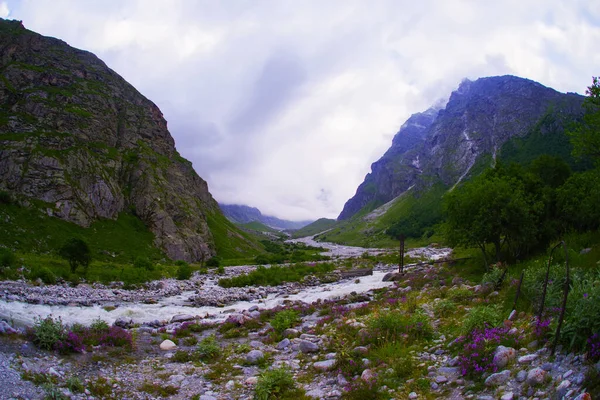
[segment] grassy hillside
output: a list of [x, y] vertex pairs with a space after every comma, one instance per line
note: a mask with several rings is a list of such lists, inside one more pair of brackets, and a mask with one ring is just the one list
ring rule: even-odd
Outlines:
[[241, 224], [237, 224], [237, 226], [245, 230], [250, 230], [260, 232], [265, 232], [270, 233], [277, 234], [281, 233], [279, 231], [268, 226], [258, 221], [252, 221], [252, 222]]
[[14, 204], [0, 204], [0, 246], [24, 253], [49, 254], [53, 253], [65, 243], [69, 238], [76, 237], [84, 239], [89, 245], [95, 259], [114, 262], [130, 262], [137, 257], [144, 257], [156, 260], [166, 257], [160, 250], [153, 246], [154, 235], [150, 232], [143, 222], [133, 215], [128, 213], [121, 213], [117, 220], [101, 220], [97, 221], [87, 228], [47, 215], [39, 209], [22, 207]]
[[257, 239], [247, 232], [243, 232], [238, 228], [223, 215], [215, 212], [207, 214], [207, 219], [208, 225], [212, 233], [216, 248], [217, 256], [225, 260], [246, 259], [257, 255], [264, 252], [264, 247], [259, 243]]
[[[441, 219], [441, 199], [446, 190], [442, 184], [435, 184], [427, 191], [423, 193], [407, 192], [395, 199], [369, 213], [362, 211], [349, 220], [339, 223], [331, 230], [318, 236], [318, 240], [368, 247], [393, 247], [397, 245], [395, 237], [399, 232], [412, 237], [411, 243], [415, 245], [420, 243], [420, 238], [424, 236], [429, 237], [433, 234], [433, 226]], [[393, 232], [388, 232], [389, 228], [394, 228]]]
[[333, 219], [322, 218], [304, 227], [293, 232], [292, 235], [293, 238], [299, 238], [303, 237], [312, 236], [330, 229], [336, 225], [337, 221]]

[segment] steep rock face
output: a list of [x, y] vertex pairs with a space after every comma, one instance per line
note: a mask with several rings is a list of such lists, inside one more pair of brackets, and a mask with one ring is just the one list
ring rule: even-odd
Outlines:
[[172, 258], [193, 261], [214, 255], [214, 242], [206, 221], [206, 213], [220, 212], [204, 181], [195, 172], [190, 163], [178, 154], [162, 113], [156, 106], [91, 53], [73, 48], [60, 40], [42, 36], [25, 29], [19, 21], [0, 20], [0, 170], [0, 189], [12, 192], [22, 203], [44, 208], [48, 213], [84, 226], [99, 218], [115, 218], [122, 211], [131, 210], [143, 220], [155, 234], [155, 243]]
[[371, 204], [370, 210], [389, 201], [408, 188], [421, 171], [421, 159], [418, 150], [424, 143], [428, 130], [436, 119], [439, 109], [434, 107], [424, 112], [413, 114], [402, 126], [397, 134], [393, 137], [392, 145], [381, 159], [371, 165], [371, 173], [367, 174], [364, 181], [358, 188], [354, 197], [347, 201], [337, 220], [346, 220], [365, 207]]
[[[475, 81], [464, 80], [452, 94], [445, 108], [438, 111], [430, 110], [423, 114], [414, 114], [403, 126], [394, 138], [392, 145], [382, 158], [373, 164], [371, 173], [367, 175], [355, 194], [346, 204], [338, 220], [348, 219], [366, 207], [369, 211], [393, 199], [411, 187], [425, 188], [433, 182], [440, 182], [450, 188], [463, 180], [482, 157], [489, 156], [493, 163], [502, 145], [511, 139], [523, 137], [532, 132], [549, 112], [560, 117], [554, 119], [560, 124], [581, 114], [582, 96], [575, 94], [563, 94], [533, 81], [513, 76], [479, 78]], [[555, 129], [562, 130], [564, 125]]]

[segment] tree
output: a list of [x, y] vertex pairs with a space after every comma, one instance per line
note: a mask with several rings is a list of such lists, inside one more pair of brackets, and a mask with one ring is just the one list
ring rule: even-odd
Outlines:
[[543, 210], [543, 206], [530, 191], [526, 190], [526, 185], [533, 186], [532, 182], [517, 178], [518, 168], [513, 171], [502, 168], [497, 168], [488, 171], [457, 189], [447, 194], [444, 199], [444, 212], [446, 216], [445, 228], [446, 238], [450, 245], [467, 247], [472, 246], [478, 247], [482, 252], [486, 265], [488, 265], [488, 255], [486, 249], [487, 245], [493, 245], [495, 261], [500, 261], [502, 248], [506, 243], [512, 254], [516, 256], [536, 242], [538, 231], [539, 218]]
[[579, 156], [590, 156], [597, 160], [600, 160], [600, 81], [599, 77], [593, 77], [593, 83], [586, 91], [587, 97], [584, 103], [585, 111], [582, 121], [574, 126], [568, 133], [571, 138], [575, 154]]
[[91, 256], [91, 252], [88, 245], [84, 240], [76, 238], [70, 238], [59, 250], [59, 255], [68, 261], [70, 266], [71, 272], [74, 273], [80, 264], [84, 267], [86, 272], [92, 258]]

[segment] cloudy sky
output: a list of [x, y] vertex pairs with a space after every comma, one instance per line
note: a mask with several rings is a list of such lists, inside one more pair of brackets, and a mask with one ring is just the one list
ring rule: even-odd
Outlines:
[[162, 109], [179, 151], [192, 162], [197, 172], [208, 182], [210, 191], [219, 202], [253, 205], [266, 214], [295, 220], [337, 216], [370, 169], [370, 164], [378, 159], [390, 145], [393, 136], [411, 113], [422, 111], [440, 99], [447, 98], [463, 78], [512, 74], [535, 80], [559, 90], [583, 93], [593, 77], [600, 74], [600, 1], [594, 0], [274, 0], [130, 0], [0, 0], [0, 16], [22, 20], [27, 28], [49, 36], [59, 37], [73, 46], [92, 51]]

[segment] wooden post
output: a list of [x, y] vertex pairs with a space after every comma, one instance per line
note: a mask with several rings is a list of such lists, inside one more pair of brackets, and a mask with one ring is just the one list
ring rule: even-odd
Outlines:
[[405, 236], [402, 234], [399, 235], [400, 247], [399, 252], [400, 256], [399, 263], [399, 273], [403, 274], [404, 262], [404, 254]]
[[563, 240], [561, 243], [563, 247], [565, 255], [566, 271], [566, 280], [564, 288], [564, 293], [562, 305], [561, 309], [557, 328], [554, 340], [551, 351], [551, 355], [554, 356], [558, 342], [560, 337], [560, 333], [564, 318], [566, 309], [568, 295], [570, 287], [570, 276], [569, 265], [568, 250], [566, 245]]
[[523, 270], [520, 278], [514, 302], [512, 309], [512, 310], [516, 310], [517, 302], [519, 298], [522, 284], [524, 277], [524, 273], [525, 271]]

